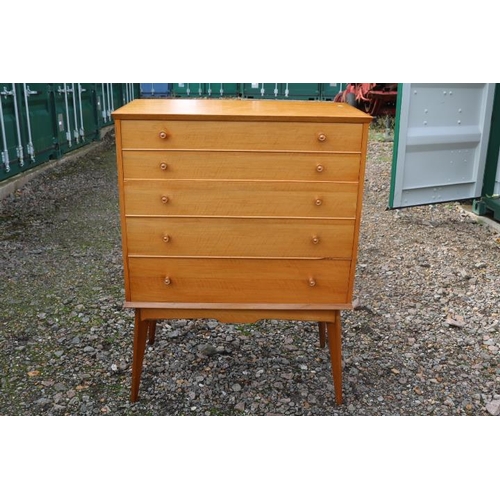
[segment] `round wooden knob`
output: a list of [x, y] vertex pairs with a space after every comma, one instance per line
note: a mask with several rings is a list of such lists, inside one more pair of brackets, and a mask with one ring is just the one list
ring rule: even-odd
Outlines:
[[167, 204], [169, 200], [168, 196], [162, 196], [161, 199], [162, 203], [166, 204], [166, 202]]
[[168, 235], [164, 235], [163, 237], [163, 241], [166, 243], [170, 241], [170, 236]]
[[317, 165], [316, 169], [319, 173], [323, 172], [324, 168], [322, 165]]
[[162, 139], [162, 140], [167, 138], [167, 133], [164, 131], [160, 131], [159, 134], [160, 139]]
[[166, 278], [165, 276], [164, 283], [164, 284], [168, 286], [169, 285], [171, 285], [171, 279], [167, 276]]
[[318, 199], [315, 200], [315, 204], [316, 206], [320, 206], [322, 204], [322, 200], [318, 198]]
[[160, 165], [161, 170], [164, 170], [164, 172], [167, 168], [168, 167], [167, 164], [162, 162]]
[[318, 244], [320, 240], [318, 236], [313, 236], [312, 239], [312, 243], [314, 244]]
[[312, 278], [309, 278], [309, 286], [314, 287], [316, 285], [316, 281]]
[[318, 134], [318, 139], [320, 142], [324, 142], [326, 139], [326, 135], [322, 133]]

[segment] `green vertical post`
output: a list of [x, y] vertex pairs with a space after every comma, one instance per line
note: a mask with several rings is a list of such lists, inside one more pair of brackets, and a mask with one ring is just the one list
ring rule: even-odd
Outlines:
[[483, 182], [481, 199], [473, 201], [473, 212], [479, 215], [484, 215], [491, 211], [495, 220], [500, 220], [500, 193], [495, 193], [495, 182], [499, 160], [500, 142], [500, 86], [497, 82], [495, 90], [491, 122], [490, 135], [488, 145]]
[[403, 91], [403, 84], [398, 83], [395, 115], [395, 122], [394, 139], [392, 160], [391, 173], [391, 178], [389, 198], [388, 208], [393, 208], [397, 165], [397, 156], [399, 144], [400, 120], [401, 103]]

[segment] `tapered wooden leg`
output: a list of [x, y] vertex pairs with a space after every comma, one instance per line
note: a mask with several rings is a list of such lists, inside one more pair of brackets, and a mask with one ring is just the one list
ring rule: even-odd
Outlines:
[[131, 399], [132, 403], [138, 401], [138, 396], [142, 369], [148, 331], [149, 321], [140, 319], [140, 309], [136, 309], [135, 314], [134, 339], [133, 350], [132, 376]]
[[148, 344], [153, 345], [155, 341], [156, 327], [157, 321], [155, 320], [149, 320], [148, 323]]
[[337, 404], [342, 404], [342, 358], [341, 325], [341, 311], [335, 311], [335, 322], [328, 322], [327, 325], [328, 340], [331, 362], [332, 373], [335, 391], [335, 395]]
[[326, 328], [326, 323], [324, 322], [320, 322], [318, 323], [319, 327], [319, 332], [320, 344], [320, 348], [324, 348], [326, 344], [325, 340]]

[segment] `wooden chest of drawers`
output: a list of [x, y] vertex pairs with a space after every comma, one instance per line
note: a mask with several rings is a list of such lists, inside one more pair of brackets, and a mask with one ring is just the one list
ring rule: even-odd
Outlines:
[[126, 299], [125, 306], [135, 308], [134, 357], [132, 371], [132, 401], [137, 399], [146, 341], [154, 342], [156, 320], [174, 318], [212, 318], [228, 322], [252, 322], [267, 318], [318, 321], [321, 347], [328, 338], [337, 403], [342, 402], [340, 310], [351, 308], [356, 262], [368, 129], [371, 117], [345, 104], [306, 101], [138, 99], [113, 112], [115, 122]]

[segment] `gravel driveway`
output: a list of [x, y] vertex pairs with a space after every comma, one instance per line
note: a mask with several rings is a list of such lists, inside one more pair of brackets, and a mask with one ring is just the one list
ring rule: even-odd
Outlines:
[[133, 311], [123, 310], [123, 282], [114, 143], [112, 137], [58, 163], [0, 202], [0, 415], [496, 415], [500, 413], [500, 235], [492, 227], [479, 223], [458, 202], [392, 211], [385, 210], [389, 192], [392, 143], [381, 141], [373, 129], [370, 137], [356, 285], [357, 309], [343, 312], [344, 405], [335, 405], [328, 349], [320, 349], [316, 323], [263, 321], [252, 324], [223, 324], [210, 320], [160, 322], [155, 345], [146, 351], [139, 403], [129, 403], [133, 323]]

